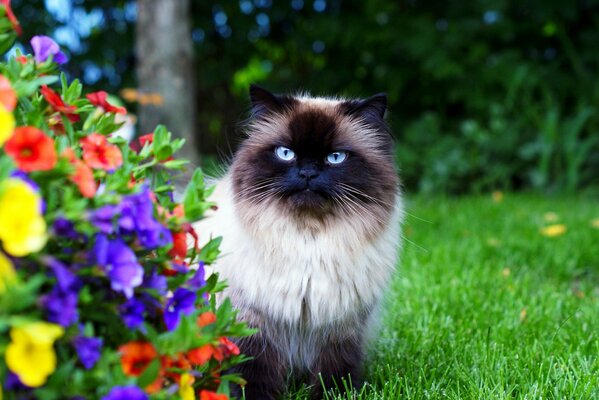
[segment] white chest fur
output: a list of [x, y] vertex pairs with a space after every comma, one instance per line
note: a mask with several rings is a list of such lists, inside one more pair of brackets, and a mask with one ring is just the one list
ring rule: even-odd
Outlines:
[[402, 214], [400, 199], [385, 230], [374, 239], [366, 240], [350, 222], [337, 224], [323, 233], [312, 233], [300, 230], [287, 220], [265, 210], [256, 221], [256, 229], [250, 231], [242, 225], [234, 207], [227, 179], [220, 182], [215, 198], [220, 209], [212, 216], [195, 225], [204, 240], [210, 235], [223, 235], [222, 256], [214, 266], [215, 271], [228, 281], [229, 287], [225, 293], [240, 308], [249, 307], [274, 320], [289, 326], [300, 325], [312, 329], [327, 326], [351, 324], [376, 306], [390, 280], [396, 264], [400, 238], [399, 230]]

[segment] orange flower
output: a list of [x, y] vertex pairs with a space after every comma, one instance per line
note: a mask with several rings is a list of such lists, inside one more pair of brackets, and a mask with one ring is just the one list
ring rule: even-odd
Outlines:
[[200, 393], [200, 400], [228, 400], [228, 396], [225, 394], [219, 394], [212, 391], [204, 390], [203, 389]]
[[15, 92], [11, 85], [10, 81], [4, 76], [0, 75], [0, 104], [4, 105], [7, 111], [13, 111], [16, 105], [17, 101], [17, 97]]
[[70, 178], [71, 181], [77, 185], [81, 194], [87, 198], [92, 198], [95, 194], [97, 189], [97, 185], [93, 175], [93, 172], [89, 166], [77, 158], [74, 152], [71, 148], [66, 148], [61, 155], [69, 160], [69, 162], [73, 165], [75, 169]]
[[102, 107], [106, 112], [111, 112], [121, 114], [126, 114], [127, 110], [123, 107], [118, 107], [108, 103], [107, 98], [107, 93], [104, 91], [99, 91], [97, 92], [86, 94], [86, 98], [94, 105], [98, 107]]
[[202, 365], [208, 362], [213, 357], [219, 361], [223, 360], [222, 359], [222, 354], [218, 348], [217, 349], [214, 345], [208, 344], [198, 348], [188, 351], [186, 355], [188, 360], [194, 365]]
[[213, 312], [207, 311], [209, 312], [204, 312], [199, 315], [198, 317], [197, 324], [199, 327], [203, 327], [213, 323], [216, 322], [216, 316]]
[[173, 358], [167, 356], [162, 358], [162, 367], [166, 370], [165, 375], [167, 377], [178, 383], [180, 382], [181, 376], [180, 372], [169, 371], [169, 369], [187, 370], [191, 370], [192, 368], [190, 361], [182, 354], [179, 354], [176, 359], [171, 359]]
[[[133, 341], [119, 347], [119, 351], [121, 354], [121, 365], [124, 373], [128, 376], [137, 376], [141, 375], [151, 362], [157, 359], [158, 355], [152, 344], [148, 342]], [[145, 388], [146, 392], [153, 393], [161, 389], [162, 383], [162, 368], [156, 380]]]
[[115, 145], [108, 142], [105, 136], [95, 133], [81, 139], [81, 144], [83, 151], [83, 159], [88, 166], [95, 169], [114, 170], [122, 164], [122, 155], [120, 149]]
[[119, 347], [119, 352], [122, 354], [121, 359], [121, 365], [126, 376], [139, 376], [145, 369], [158, 355], [152, 344], [148, 342], [132, 341]]
[[58, 93], [54, 91], [47, 86], [43, 85], [40, 90], [42, 94], [46, 100], [56, 112], [64, 114], [72, 123], [77, 122], [81, 119], [77, 113], [76, 115], [77, 107], [75, 106], [69, 105], [64, 102]]
[[17, 164], [18, 168], [26, 172], [37, 171], [44, 171], [52, 169], [55, 165], [57, 161], [57, 155], [54, 145], [54, 141], [38, 128], [26, 126], [28, 127], [17, 127], [14, 131], [13, 136], [5, 143], [5, 151]]

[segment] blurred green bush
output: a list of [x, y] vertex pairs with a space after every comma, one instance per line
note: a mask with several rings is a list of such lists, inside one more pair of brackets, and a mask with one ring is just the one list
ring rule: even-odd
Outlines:
[[[198, 133], [203, 135], [204, 153], [212, 153], [238, 142], [235, 126], [247, 109], [246, 90], [249, 84], [257, 81], [275, 91], [309, 90], [314, 94], [364, 96], [386, 90], [390, 101], [389, 118], [397, 137], [398, 159], [407, 189], [429, 192], [465, 193], [501, 189], [538, 189], [548, 191], [572, 191], [599, 184], [599, 80], [595, 78], [599, 67], [599, 0], [568, 2], [553, 0], [476, 0], [465, 2], [447, 2], [412, 0], [253, 0], [223, 1], [194, 1], [192, 13], [197, 60]], [[135, 1], [65, 0], [88, 13], [102, 10], [105, 24], [94, 28], [73, 52], [77, 65], [101, 65], [101, 77], [87, 85], [108, 87], [132, 81], [132, 21], [126, 18]], [[69, 24], [31, 14], [40, 23], [60, 27]], [[20, 1], [22, 9], [45, 6], [43, 0]], [[85, 77], [85, 71], [72, 71], [74, 75]]]

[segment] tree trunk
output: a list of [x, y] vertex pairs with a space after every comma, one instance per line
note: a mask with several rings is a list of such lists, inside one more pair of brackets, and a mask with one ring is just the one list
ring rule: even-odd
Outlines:
[[[186, 144], [179, 152], [179, 157], [189, 159], [194, 167], [199, 163], [198, 142], [195, 133], [195, 115], [196, 111], [193, 66], [193, 44], [191, 34], [191, 7], [190, 0], [137, 0], [138, 11], [136, 31], [136, 46], [138, 89], [141, 95], [140, 99], [154, 99], [154, 101], [139, 101], [139, 126], [141, 134], [152, 132], [157, 124], [165, 124], [174, 136], [186, 139]], [[162, 102], [155, 96], [142, 96], [155, 93], [161, 96]]]

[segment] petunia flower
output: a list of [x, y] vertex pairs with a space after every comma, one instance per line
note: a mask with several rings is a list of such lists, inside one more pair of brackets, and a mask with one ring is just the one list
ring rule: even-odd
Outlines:
[[219, 394], [215, 392], [207, 390], [202, 390], [200, 393], [200, 400], [227, 400], [229, 399], [227, 395], [225, 394]]
[[58, 93], [53, 90], [46, 85], [43, 85], [40, 90], [45, 99], [55, 111], [64, 115], [73, 123], [80, 121], [80, 116], [76, 112], [78, 107], [69, 105], [64, 102]]
[[83, 160], [90, 168], [112, 171], [122, 165], [123, 159], [120, 149], [115, 145], [108, 142], [105, 136], [95, 133], [81, 139], [81, 144], [83, 151]]
[[53, 347], [54, 342], [64, 334], [64, 330], [59, 326], [54, 324], [43, 322], [31, 322], [19, 327], [12, 328], [10, 332], [11, 342], [6, 349], [5, 357], [8, 368], [17, 375], [20, 381], [24, 384], [31, 387], [38, 387], [42, 385], [46, 382], [48, 376], [55, 370], [57, 362], [55, 353]]
[[119, 312], [123, 321], [128, 328], [132, 329], [136, 329], [142, 326], [144, 320], [145, 306], [143, 302], [138, 300], [134, 298], [129, 299], [119, 307]]
[[203, 327], [213, 323], [217, 321], [216, 315], [212, 312], [208, 311], [201, 313], [198, 317], [197, 324], [199, 327]]
[[0, 0], [0, 5], [2, 5], [5, 7], [5, 11], [6, 15], [11, 23], [12, 27], [16, 31], [17, 35], [21, 35], [22, 33], [22, 29], [19, 22], [11, 8], [11, 0]]
[[5, 151], [15, 162], [20, 170], [27, 172], [36, 171], [45, 171], [53, 169], [57, 162], [57, 156], [53, 140], [42, 131], [35, 127], [27, 126], [15, 128], [13, 136], [5, 143]]
[[[148, 342], [136, 341], [132, 341], [119, 347], [119, 353], [121, 353], [121, 365], [123, 372], [126, 376], [135, 377], [141, 375], [150, 364], [152, 362], [158, 358], [158, 354], [152, 344]], [[155, 381], [148, 386], [144, 388], [149, 394], [159, 390], [162, 384], [162, 368]]]
[[97, 184], [94, 177], [93, 172], [90, 167], [78, 158], [72, 148], [66, 148], [60, 155], [68, 160], [74, 168], [74, 172], [70, 175], [69, 179], [76, 184], [83, 197], [89, 198], [93, 198], [97, 190]]
[[64, 327], [67, 327], [77, 322], [79, 316], [77, 307], [78, 303], [78, 292], [70, 291], [62, 291], [55, 288], [52, 292], [46, 295], [41, 298], [41, 303], [46, 313], [46, 319], [51, 322], [56, 323]]
[[165, 325], [169, 331], [176, 329], [180, 321], [181, 314], [190, 315], [195, 309], [196, 293], [184, 288], [178, 288], [167, 302], [165, 307], [164, 316]]
[[181, 377], [179, 383], [179, 395], [182, 400], [196, 400], [193, 384], [195, 380], [193, 376], [188, 373], [181, 374]]
[[86, 94], [86, 98], [94, 105], [98, 107], [102, 107], [106, 112], [111, 112], [121, 114], [126, 114], [127, 110], [123, 107], [118, 107], [111, 104], [107, 101], [107, 93], [104, 91], [99, 91], [97, 92]]
[[135, 386], [118, 386], [113, 388], [112, 388], [110, 392], [100, 400], [150, 400], [147, 394], [139, 388]]
[[12, 87], [10, 82], [7, 78], [0, 74], [0, 104], [2, 104], [6, 110], [12, 112], [17, 104], [17, 98], [16, 93]]
[[192, 369], [192, 366], [188, 359], [182, 354], [178, 354], [175, 358], [167, 356], [162, 358], [162, 366], [165, 371], [164, 374], [165, 377], [170, 379], [179, 384], [181, 378], [181, 374], [177, 371], [184, 370], [188, 370]]
[[40, 195], [26, 183], [19, 179], [10, 178], [3, 181], [0, 185], [0, 241], [5, 251], [11, 255], [21, 257], [40, 250], [45, 246], [47, 239], [46, 224], [42, 214], [42, 203]]
[[101, 350], [103, 342], [102, 338], [89, 337], [83, 336], [76, 336], [73, 342], [74, 346], [80, 361], [86, 369], [91, 369], [97, 362], [100, 358], [101, 354]]
[[222, 353], [219, 348], [211, 344], [207, 344], [191, 350], [186, 353], [186, 357], [192, 364], [196, 366], [200, 366], [206, 363], [213, 358], [217, 360], [223, 360]]
[[5, 143], [13, 134], [15, 126], [15, 119], [13, 113], [8, 111], [3, 105], [0, 105], [0, 149]]
[[63, 64], [67, 62], [67, 58], [64, 53], [60, 51], [60, 47], [54, 40], [47, 36], [35, 36], [31, 39], [30, 43], [33, 49], [35, 58], [38, 63], [42, 63], [48, 60], [49, 57], [52, 56], [53, 61], [59, 64]]
[[95, 258], [95, 262], [103, 268], [110, 280], [112, 289], [119, 292], [123, 292], [127, 298], [132, 298], [134, 288], [140, 286], [143, 280], [143, 268], [138, 262], [134, 252], [120, 239], [109, 240], [104, 234], [98, 234], [93, 249], [93, 254]]

